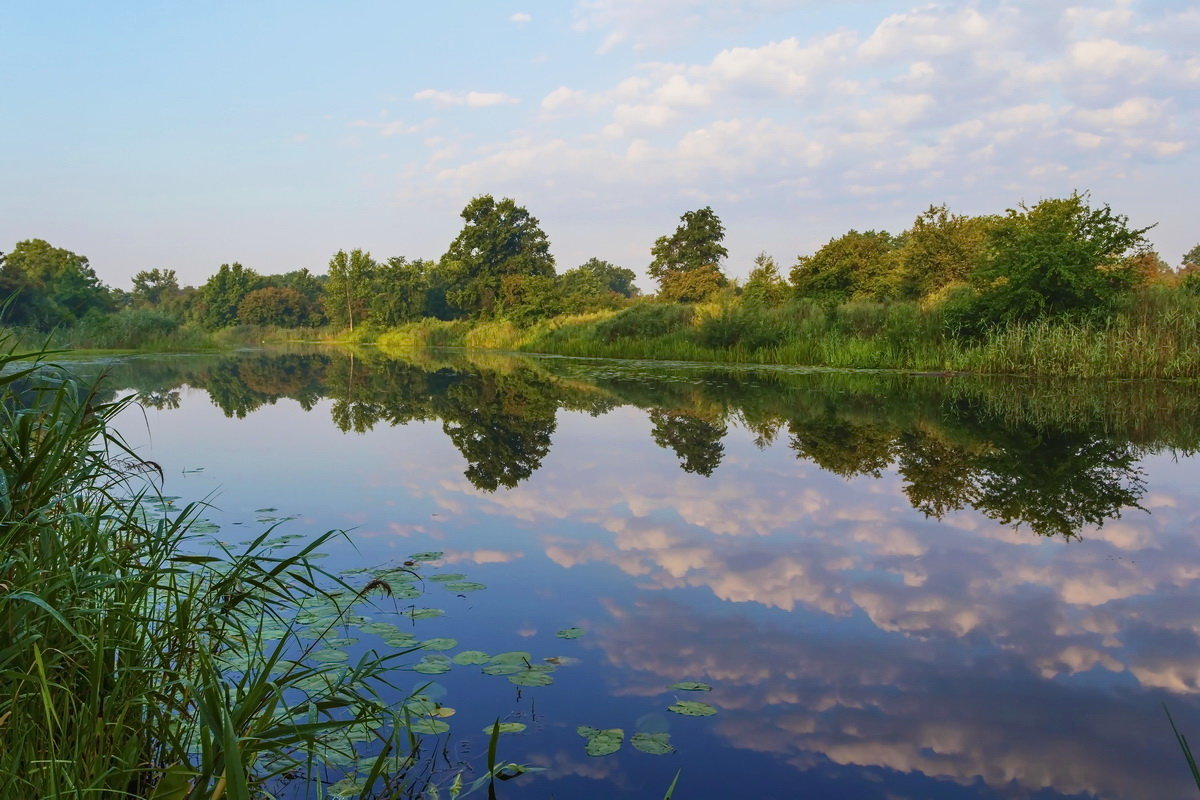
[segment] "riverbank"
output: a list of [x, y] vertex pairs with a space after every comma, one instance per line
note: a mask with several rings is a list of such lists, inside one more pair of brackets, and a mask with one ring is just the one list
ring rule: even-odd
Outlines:
[[550, 318], [525, 327], [504, 319], [478, 322], [425, 320], [384, 331], [361, 330], [337, 338], [338, 342], [373, 343], [384, 347], [459, 346], [587, 357], [677, 360], [987, 374], [1124, 379], [1200, 379], [1200, 298], [1176, 291], [1150, 288], [1133, 293], [1114, 313], [1102, 318], [1045, 319], [989, 329], [979, 336], [957, 335], [945, 306], [925, 308], [915, 303], [848, 303], [830, 306], [804, 300], [767, 308], [736, 302], [690, 305], [642, 302], [621, 310]]

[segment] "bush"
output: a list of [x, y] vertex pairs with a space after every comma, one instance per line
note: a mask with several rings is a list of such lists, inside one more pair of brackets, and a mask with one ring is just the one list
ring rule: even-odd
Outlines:
[[604, 341], [611, 342], [621, 339], [635, 338], [640, 339], [659, 337], [684, 329], [691, 323], [695, 312], [692, 306], [660, 303], [645, 303], [631, 307], [599, 323], [596, 327], [597, 336]]

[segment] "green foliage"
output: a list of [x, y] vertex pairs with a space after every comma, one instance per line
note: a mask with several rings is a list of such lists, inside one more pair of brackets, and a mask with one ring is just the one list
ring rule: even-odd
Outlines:
[[215, 330], [236, 324], [238, 319], [238, 308], [247, 295], [262, 285], [262, 278], [256, 273], [236, 262], [232, 264], [222, 264], [218, 271], [201, 287], [197, 303], [198, 322], [207, 330]]
[[912, 227], [903, 234], [896, 258], [898, 296], [910, 299], [918, 299], [929, 296], [950, 285], [967, 281], [972, 273], [982, 262], [986, 253], [988, 227], [993, 223], [992, 218], [964, 216], [950, 213], [946, 206], [932, 206], [915, 219]]
[[1022, 205], [998, 219], [988, 232], [989, 250], [985, 261], [971, 276], [977, 295], [973, 310], [982, 325], [1004, 323], [1071, 314], [1104, 313], [1112, 309], [1116, 300], [1136, 283], [1137, 276], [1124, 256], [1147, 246], [1144, 234], [1149, 228], [1130, 230], [1126, 216], [1113, 214], [1108, 206], [1091, 209], [1086, 195], [1075, 194], [1067, 198], [1044, 200], [1031, 207]]
[[1181, 263], [1181, 271], [1190, 273], [1191, 272], [1200, 271], [1200, 244], [1197, 244], [1184, 254]]
[[554, 260], [549, 251], [549, 241], [536, 218], [510, 198], [503, 198], [498, 202], [490, 195], [482, 195], [471, 200], [460, 214], [466, 222], [443, 258], [443, 262], [455, 272], [453, 287], [447, 294], [449, 303], [469, 314], [487, 317], [494, 315], [500, 302], [501, 282], [505, 276], [554, 276]]
[[775, 259], [764, 252], [755, 257], [755, 267], [751, 272], [742, 292], [742, 301], [746, 306], [761, 307], [769, 307], [781, 305], [790, 295], [789, 287], [780, 274]]
[[518, 324], [529, 325], [535, 322], [561, 313], [563, 309], [559, 285], [554, 276], [538, 275], [506, 275], [501, 278], [499, 301], [497, 308], [498, 313]]
[[660, 298], [688, 303], [704, 299], [728, 283], [719, 265], [729, 255], [722, 243], [725, 233], [722, 223], [710, 206], [698, 210], [685, 212], [674, 234], [657, 239], [651, 250], [653, 258], [647, 272], [660, 283]]
[[426, 300], [430, 288], [427, 274], [433, 263], [419, 260], [409, 261], [403, 257], [394, 257], [379, 266], [376, 272], [375, 285], [369, 306], [369, 314], [372, 324], [378, 327], [394, 327], [426, 317]]
[[833, 239], [812, 255], [800, 257], [790, 273], [791, 282], [798, 296], [811, 298], [826, 302], [841, 302], [853, 299], [883, 299], [894, 295], [891, 283], [896, 261], [895, 252], [900, 242], [887, 231], [851, 231], [838, 238]]
[[355, 325], [366, 322], [368, 309], [373, 298], [378, 265], [367, 252], [355, 248], [350, 253], [340, 250], [331, 259], [328, 266], [328, 278], [324, 288], [323, 301], [326, 317], [336, 326], [354, 331]]
[[138, 306], [157, 308], [169, 305], [180, 296], [181, 290], [174, 270], [154, 268], [155, 269], [139, 271], [132, 280], [133, 289], [131, 296], [133, 303]]
[[32, 239], [19, 242], [0, 262], [0, 297], [11, 298], [8, 307], [2, 310], [5, 321], [11, 324], [28, 326], [43, 331], [76, 322], [89, 313], [111, 310], [112, 302], [109, 290], [101, 283], [85, 257], [51, 245], [44, 240]]
[[562, 310], [567, 313], [579, 313], [619, 307], [623, 299], [633, 298], [638, 292], [633, 283], [635, 276], [633, 271], [593, 257], [583, 264], [562, 274], [558, 279]]
[[312, 320], [314, 310], [309, 300], [296, 289], [269, 286], [247, 293], [238, 306], [237, 319], [240, 324], [263, 326], [298, 327], [308, 325]]
[[610, 318], [603, 320], [596, 325], [596, 336], [604, 341], [611, 342], [620, 339], [641, 339], [658, 337], [681, 330], [689, 325], [694, 313], [692, 307], [661, 303], [648, 303], [644, 302], [630, 307]]

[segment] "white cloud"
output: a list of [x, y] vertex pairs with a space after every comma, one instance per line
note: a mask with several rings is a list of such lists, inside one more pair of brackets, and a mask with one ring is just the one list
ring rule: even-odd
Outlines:
[[436, 105], [444, 107], [457, 106], [465, 106], [471, 108], [482, 108], [519, 103], [518, 99], [504, 93], [471, 91], [457, 92], [427, 89], [416, 92], [413, 96], [413, 100], [424, 101], [431, 101]]
[[530, 14], [523, 12], [516, 12], [509, 17], [510, 21], [517, 24], [524, 24], [528, 23], [532, 20], [532, 16]]

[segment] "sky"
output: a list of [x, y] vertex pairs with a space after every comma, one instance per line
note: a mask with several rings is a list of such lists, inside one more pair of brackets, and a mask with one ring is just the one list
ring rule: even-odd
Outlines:
[[1191, 0], [1066, 2], [1022, 0], [929, 3], [885, 0], [535, 0], [417, 3], [394, 0], [211, 2], [68, 2], [8, 3], [0, 27], [0, 252], [33, 237], [87, 256], [103, 282], [124, 289], [140, 269], [175, 268], [182, 283], [199, 284], [228, 261], [271, 274], [304, 267], [321, 274], [337, 249], [364, 248], [377, 257], [438, 258], [459, 230], [461, 209], [477, 194], [513, 197], [542, 223], [561, 272], [596, 256], [644, 274], [654, 240], [673, 231], [684, 211], [710, 205], [726, 224], [727, 274], [744, 279], [761, 251], [785, 267], [851, 228], [902, 231], [931, 204], [966, 214], [990, 213], [1078, 191], [1130, 218], [1173, 266], [1200, 238], [1200, 50], [1200, 5]]

